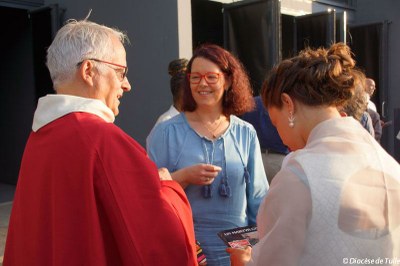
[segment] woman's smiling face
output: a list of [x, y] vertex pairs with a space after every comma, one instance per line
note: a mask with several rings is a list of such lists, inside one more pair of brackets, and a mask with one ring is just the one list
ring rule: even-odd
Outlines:
[[191, 92], [194, 99], [198, 107], [205, 107], [222, 106], [222, 101], [225, 90], [229, 87], [228, 81], [223, 73], [220, 68], [216, 64], [209, 60], [201, 57], [196, 57], [193, 61], [191, 68], [191, 73], [199, 73], [200, 75], [204, 75], [207, 73], [218, 73], [218, 81], [214, 84], [209, 84], [203, 76], [198, 84], [190, 84]]

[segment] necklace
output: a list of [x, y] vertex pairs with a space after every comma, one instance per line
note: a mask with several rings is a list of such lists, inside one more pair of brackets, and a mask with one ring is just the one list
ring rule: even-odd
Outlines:
[[210, 134], [212, 137], [212, 139], [216, 139], [218, 135], [217, 133], [216, 135], [217, 130], [218, 130], [222, 123], [222, 119], [223, 120], [220, 116], [218, 123], [213, 129], [209, 128], [209, 127], [206, 122], [205, 122], [201, 119], [199, 114], [197, 113], [196, 113], [201, 123], [206, 129]]

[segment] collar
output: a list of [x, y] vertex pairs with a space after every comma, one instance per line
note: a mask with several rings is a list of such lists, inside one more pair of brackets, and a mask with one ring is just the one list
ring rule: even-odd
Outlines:
[[113, 123], [115, 119], [114, 113], [100, 100], [68, 95], [54, 94], [56, 95], [47, 95], [39, 99], [38, 105], [34, 115], [32, 130], [35, 132], [39, 130], [42, 127], [63, 116], [73, 112], [81, 112], [90, 113], [96, 115], [101, 118], [106, 122]]
[[171, 105], [168, 111], [169, 112], [174, 115], [176, 115], [180, 113], [174, 106], [175, 105]]
[[353, 139], [351, 140], [357, 141], [363, 136], [370, 136], [367, 130], [362, 127], [361, 123], [350, 116], [345, 117], [341, 117], [331, 118], [321, 122], [312, 129], [308, 138], [306, 146], [310, 145], [316, 141], [320, 141], [320, 140], [333, 137], [338, 138]]

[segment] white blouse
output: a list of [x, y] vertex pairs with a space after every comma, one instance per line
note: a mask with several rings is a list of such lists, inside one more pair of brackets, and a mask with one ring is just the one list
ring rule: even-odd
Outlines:
[[268, 194], [260, 207], [257, 219], [260, 241], [253, 249], [252, 258], [248, 265], [277, 265], [282, 266], [305, 265], [309, 266], [318, 265], [368, 264], [391, 265], [395, 259], [400, 259], [400, 166], [352, 117], [332, 119], [322, 122], [313, 129], [305, 147], [288, 155], [283, 162], [282, 169], [273, 180]]

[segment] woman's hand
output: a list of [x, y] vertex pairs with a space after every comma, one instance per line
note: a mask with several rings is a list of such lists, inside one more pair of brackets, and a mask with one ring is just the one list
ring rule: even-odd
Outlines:
[[198, 164], [183, 168], [172, 173], [172, 178], [176, 181], [180, 183], [184, 188], [189, 184], [202, 185], [208, 185], [212, 183], [217, 175], [222, 169], [221, 167], [209, 164]]
[[242, 266], [249, 262], [251, 258], [251, 250], [252, 250], [250, 246], [248, 246], [244, 249], [236, 248], [227, 248], [226, 250], [230, 255], [231, 266]]

